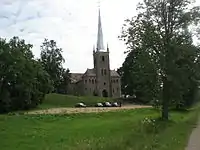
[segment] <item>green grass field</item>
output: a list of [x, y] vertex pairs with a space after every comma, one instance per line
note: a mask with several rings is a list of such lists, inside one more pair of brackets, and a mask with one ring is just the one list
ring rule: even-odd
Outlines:
[[142, 122], [145, 118], [158, 118], [159, 114], [156, 110], [148, 108], [149, 109], [140, 109], [102, 113], [78, 114], [60, 115], [0, 115], [0, 144], [1, 150], [101, 150], [99, 149], [106, 150], [184, 150], [184, 148], [187, 143], [188, 136], [193, 126], [197, 119], [197, 114], [195, 110], [187, 112], [172, 112], [170, 116], [172, 120], [166, 123], [158, 120], [148, 123], [148, 121]]
[[45, 100], [44, 98], [43, 104], [38, 107], [40, 109], [50, 108], [61, 107], [74, 107], [75, 104], [81, 102], [81, 101], [85, 103], [88, 106], [93, 106], [98, 102], [103, 102], [108, 101], [112, 102], [114, 100], [111, 98], [105, 98], [90, 96], [92, 97], [87, 96], [89, 97], [79, 96], [81, 97], [68, 95], [56, 94], [48, 94], [47, 96], [46, 94]]

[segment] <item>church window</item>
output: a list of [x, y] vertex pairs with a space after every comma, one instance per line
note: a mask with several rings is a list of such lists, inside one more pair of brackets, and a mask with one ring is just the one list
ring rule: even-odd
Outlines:
[[105, 68], [104, 71], [104, 75], [108, 74], [107, 73]]
[[103, 55], [102, 57], [102, 61], [104, 62], [105, 61], [105, 57]]
[[116, 83], [118, 83], [118, 79], [116, 79]]
[[113, 94], [115, 92], [113, 88]]
[[85, 83], [87, 83], [87, 80], [85, 80]]
[[106, 82], [104, 82], [104, 85], [106, 85]]
[[103, 73], [104, 73], [102, 68], [101, 70], [101, 74], [103, 77]]
[[95, 78], [95, 83], [97, 83], [97, 80]]
[[92, 79], [92, 84], [94, 84], [94, 79]]
[[91, 83], [91, 79], [89, 79], [89, 83]]
[[94, 64], [96, 67], [96, 59], [94, 59]]

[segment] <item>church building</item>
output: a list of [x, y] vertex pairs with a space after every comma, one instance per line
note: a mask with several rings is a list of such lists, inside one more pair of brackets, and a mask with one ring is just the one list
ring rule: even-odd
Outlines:
[[105, 50], [103, 42], [103, 36], [100, 11], [99, 9], [98, 24], [98, 25], [97, 46], [93, 48], [93, 58], [94, 68], [92, 69], [88, 69], [83, 73], [71, 73], [71, 82], [69, 85], [69, 94], [81, 96], [81, 95], [90, 96], [108, 97], [119, 98], [121, 95], [121, 86], [120, 77], [118, 73], [114, 70], [110, 70], [110, 66], [109, 51], [108, 45], [107, 44], [107, 49]]

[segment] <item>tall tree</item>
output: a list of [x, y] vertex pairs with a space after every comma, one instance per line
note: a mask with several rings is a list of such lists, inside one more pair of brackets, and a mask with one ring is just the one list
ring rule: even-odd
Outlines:
[[51, 40], [45, 39], [42, 45], [41, 46], [41, 52], [40, 57], [41, 55], [40, 61], [42, 64], [44, 68], [48, 73], [50, 75], [51, 79], [53, 82], [54, 88], [54, 92], [59, 92], [60, 90], [61, 84], [64, 84], [61, 82], [64, 82], [63, 77], [63, 73], [64, 75], [65, 70], [62, 65], [65, 61], [62, 55], [62, 49], [57, 47], [56, 42], [53, 40]]
[[43, 99], [45, 94], [51, 91], [51, 82], [48, 75], [46, 71], [44, 71], [40, 63], [34, 59], [33, 55], [31, 51], [32, 45], [30, 44], [26, 44], [24, 40], [22, 40], [17, 37], [13, 37], [8, 43], [5, 39], [0, 39], [0, 51], [1, 49], [0, 58], [0, 112], [6, 112], [14, 110], [23, 109], [28, 109], [36, 106], [41, 103]]
[[[190, 84], [191, 80], [195, 80], [198, 75], [198, 69], [196, 68], [198, 56], [199, 55], [196, 47], [192, 45], [193, 43], [192, 36], [194, 32], [188, 29], [192, 25], [198, 25], [200, 18], [200, 11], [199, 7], [192, 7], [192, 2], [189, 0], [144, 0], [144, 2], [139, 4], [137, 8], [139, 14], [130, 20], [126, 20], [127, 23], [124, 25], [121, 38], [125, 41], [130, 51], [141, 51], [139, 52], [144, 53], [149, 56], [145, 58], [154, 63], [157, 74], [161, 80], [162, 96], [162, 115], [163, 119], [168, 119], [168, 107], [175, 94], [173, 90], [179, 91], [179, 96], [182, 96], [185, 90], [190, 86], [183, 83], [186, 79]], [[189, 76], [187, 74], [193, 72], [190, 80], [186, 78]], [[188, 54], [192, 58], [187, 58]], [[185, 65], [182, 63], [184, 62], [188, 63]], [[181, 73], [187, 70], [187, 72]], [[181, 94], [181, 90], [183, 93]]]
[[71, 81], [70, 78], [71, 80], [70, 75], [71, 77], [70, 72], [70, 71], [68, 68], [67, 70], [63, 70], [62, 75], [60, 80], [60, 84], [58, 89], [60, 90], [58, 91], [59, 93], [68, 94], [68, 86]]
[[152, 101], [156, 101], [154, 100], [159, 99], [159, 94], [160, 86], [159, 88], [160, 82], [159, 77], [156, 71], [154, 62], [150, 61], [149, 56], [146, 52], [141, 53], [142, 51], [143, 50], [136, 51], [138, 50], [134, 50], [129, 53], [126, 58], [121, 68], [117, 70], [121, 77], [122, 94], [128, 95], [135, 96], [138, 102], [145, 103], [149, 103]]

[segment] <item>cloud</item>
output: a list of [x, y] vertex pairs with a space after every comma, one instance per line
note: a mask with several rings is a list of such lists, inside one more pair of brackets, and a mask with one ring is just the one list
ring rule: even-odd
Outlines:
[[[73, 72], [84, 72], [88, 68], [92, 68], [93, 66], [92, 54], [93, 48], [93, 44], [96, 44], [97, 32], [98, 8], [97, 0], [26, 0], [0, 0], [0, 35], [5, 38], [12, 38], [14, 35], [24, 39], [29, 43], [34, 44], [33, 52], [36, 57], [39, 57], [40, 51], [40, 46], [45, 38], [52, 39], [56, 41], [59, 47], [63, 48], [63, 55], [66, 60], [64, 67], [69, 68]], [[104, 46], [108, 41], [110, 49], [110, 53], [111, 69], [117, 68], [121, 66], [124, 60], [125, 56], [123, 53], [126, 49], [125, 45], [117, 38], [120, 34], [122, 25], [125, 19], [134, 15], [135, 15], [135, 7], [139, 0], [102, 0], [101, 5], [101, 11], [104, 39]]]

